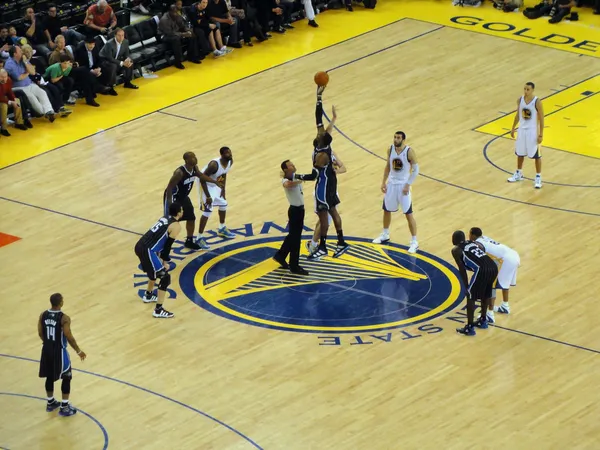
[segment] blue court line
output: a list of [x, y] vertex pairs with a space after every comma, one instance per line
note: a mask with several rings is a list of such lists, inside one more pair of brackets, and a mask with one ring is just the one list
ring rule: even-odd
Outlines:
[[[231, 426], [208, 414], [191, 406], [174, 399], [167, 396], [131, 383], [104, 375], [80, 369], [73, 368], [72, 370], [105, 379], [131, 387], [161, 398], [190, 410], [207, 418], [233, 432], [252, 445], [255, 449], [264, 450], [259, 445], [250, 438], [237, 430]], [[40, 361], [31, 358], [5, 354], [0, 353], [0, 357], [8, 358], [36, 363]]]
[[[496, 136], [486, 143], [483, 149], [483, 155], [487, 162], [494, 167], [499, 170], [508, 174], [512, 174], [513, 173], [501, 167], [494, 163], [488, 155], [488, 149], [491, 144], [497, 140], [501, 138], [505, 138], [507, 133], [499, 136]], [[544, 181], [545, 184], [567, 187], [584, 188], [600, 188], [600, 185], [578, 185], [547, 181]], [[527, 180], [533, 181], [533, 178], [523, 177]], [[562, 152], [569, 153], [563, 150], [555, 149]], [[579, 156], [588, 156], [586, 155], [573, 154]], [[597, 159], [597, 158], [590, 157], [590, 158]], [[488, 134], [487, 132], [482, 134]]]
[[185, 120], [197, 122], [197, 119], [190, 118], [183, 116], [171, 113], [166, 112], [162, 110], [160, 110], [156, 112], [158, 113], [171, 116], [182, 119], [186, 119]]
[[490, 324], [490, 325], [503, 330], [509, 331], [528, 336], [547, 341], [564, 345], [577, 349], [583, 350], [594, 353], [600, 354], [600, 350], [597, 350], [586, 347], [573, 344], [558, 340], [526, 332], [497, 325], [498, 324]]
[[54, 210], [47, 208], [8, 198], [0, 196], [0, 199], [10, 202], [30, 207], [52, 213], [75, 219], [94, 224], [109, 228], [116, 230], [121, 231], [140, 236], [143, 234], [126, 229], [103, 223], [88, 219]]
[[132, 122], [158, 112], [165, 113], [164, 110], [200, 97], [229, 86], [280, 67], [294, 62], [353, 40], [396, 24], [409, 18], [404, 17], [395, 21], [360, 34], [323, 48], [292, 59], [239, 79], [180, 101], [174, 103], [121, 123], [97, 132], [42, 153], [1, 168], [0, 171], [66, 147], [70, 145], [84, 140], [94, 136]]
[[[109, 443], [109, 437], [107, 431], [103, 425], [94, 417], [88, 413], [78, 408], [77, 409], [78, 413], [81, 413], [90, 419], [99, 427], [103, 434], [104, 438], [103, 450], [107, 450]], [[43, 401], [46, 403], [48, 399], [44, 398], [25, 394], [16, 393], [0, 392], [0, 395], [12, 396], [16, 397], [20, 397], [39, 400]], [[66, 420], [72, 420], [71, 418]]]

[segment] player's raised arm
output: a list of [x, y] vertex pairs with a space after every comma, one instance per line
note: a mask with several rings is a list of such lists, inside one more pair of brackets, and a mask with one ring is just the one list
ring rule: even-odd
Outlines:
[[337, 119], [337, 115], [335, 106], [332, 106], [332, 117], [330, 122], [329, 123], [327, 128], [326, 129], [326, 133], [330, 135], [331, 135], [332, 132], [335, 126], [335, 123]]

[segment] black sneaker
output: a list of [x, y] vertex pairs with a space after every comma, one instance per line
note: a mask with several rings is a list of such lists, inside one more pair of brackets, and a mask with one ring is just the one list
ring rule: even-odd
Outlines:
[[0, 132], [1, 135], [7, 137], [11, 136], [11, 134], [7, 131], [9, 130], [1, 129]]
[[316, 22], [315, 20], [309, 20], [308, 23], [308, 25], [315, 28], [319, 27], [319, 26]]
[[153, 292], [146, 292], [142, 298], [142, 301], [145, 303], [149, 303], [156, 302], [157, 300], [157, 295]]
[[202, 248], [192, 239], [186, 239], [186, 241], [184, 245], [184, 247], [194, 250], [199, 250]]
[[464, 327], [456, 329], [457, 333], [462, 334], [468, 336], [475, 336], [476, 334], [474, 327], [471, 325], [468, 324], [464, 326]]
[[338, 242], [336, 249], [334, 253], [333, 258], [337, 258], [343, 255], [350, 247], [346, 242], [340, 243]]
[[59, 413], [60, 416], [67, 417], [74, 415], [78, 412], [77, 411], [72, 405], [69, 404], [65, 407], [61, 406]]
[[307, 260], [312, 261], [318, 261], [320, 260], [328, 254], [327, 249], [325, 248], [318, 247], [316, 250], [307, 257]]
[[25, 126], [29, 129], [33, 128], [33, 126], [31, 122], [29, 121], [31, 120], [25, 120], [24, 123]]
[[166, 310], [161, 306], [159, 309], [157, 306], [153, 312], [153, 317], [156, 318], [173, 318], [174, 314]]
[[51, 412], [55, 410], [61, 406], [61, 403], [55, 399], [52, 402], [48, 403], [47, 404], [46, 410], [47, 412]]

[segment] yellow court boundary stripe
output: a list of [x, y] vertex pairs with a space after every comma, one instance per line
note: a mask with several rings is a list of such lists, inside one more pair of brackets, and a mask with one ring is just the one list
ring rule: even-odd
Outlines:
[[[53, 125], [41, 120], [34, 121], [35, 129], [26, 133], [16, 130], [11, 138], [0, 140], [0, 169], [21, 162], [151, 114], [230, 84], [377, 30], [405, 19], [411, 19], [432, 25], [439, 25], [528, 43], [594, 57], [600, 57], [600, 20], [585, 9], [579, 11], [582, 18], [582, 23], [551, 25], [542, 19], [532, 21], [519, 14], [507, 14], [499, 12], [488, 5], [480, 8], [467, 8], [453, 7], [450, 1], [404, 0], [400, 2], [381, 0], [374, 11], [359, 8], [352, 14], [342, 11], [329, 11], [319, 16], [320, 28], [316, 30], [307, 26], [306, 21], [297, 22], [297, 28], [287, 36], [276, 36], [267, 43], [232, 53], [228, 57], [215, 61], [207, 61], [199, 67], [191, 65], [184, 71], [172, 68], [160, 70], [158, 79], [140, 79], [136, 81], [141, 89], [137, 91], [119, 90], [119, 97], [100, 97], [101, 108], [90, 108], [82, 104], [76, 105], [74, 114], [67, 119], [58, 119]], [[599, 25], [585, 27], [587, 23]], [[311, 82], [307, 75], [307, 87]], [[202, 84], [195, 82], [200, 77]]]
[[[247, 251], [264, 247], [265, 242], [239, 248], [217, 256], [201, 267], [194, 277], [194, 285], [199, 295], [212, 306], [230, 316], [239, 318], [250, 322], [290, 329], [313, 331], [323, 330], [344, 332], [349, 331], [361, 331], [391, 328], [422, 321], [439, 314], [449, 307], [457, 300], [461, 291], [460, 282], [453, 272], [442, 264], [422, 254], [413, 255], [435, 267], [445, 275], [451, 284], [451, 290], [447, 298], [437, 307], [418, 316], [384, 324], [352, 327], [329, 327], [281, 323], [248, 315], [234, 310], [221, 303], [220, 299], [215, 298], [207, 291], [203, 281], [206, 274], [215, 264], [225, 259]], [[400, 253], [408, 254], [406, 250], [382, 244], [381, 248]], [[253, 292], [258, 292], [265, 289], [258, 288]]]

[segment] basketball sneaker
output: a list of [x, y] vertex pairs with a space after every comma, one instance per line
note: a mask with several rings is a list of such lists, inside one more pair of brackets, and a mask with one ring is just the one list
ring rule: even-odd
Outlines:
[[307, 256], [307, 260], [312, 261], [320, 261], [323, 257], [327, 256], [328, 253], [326, 248], [322, 248], [318, 247], [316, 250]]
[[142, 298], [142, 301], [145, 303], [149, 303], [156, 302], [157, 300], [157, 295], [153, 292], [146, 292]]
[[382, 232], [381, 235], [373, 240], [372, 243], [379, 244], [384, 244], [390, 241], [390, 235]]
[[209, 250], [210, 248], [210, 246], [209, 246], [204, 238], [198, 238], [196, 241], [201, 251], [202, 250]]
[[521, 171], [517, 170], [512, 176], [507, 179], [508, 182], [510, 183], [522, 181], [524, 179], [523, 175]]
[[48, 402], [46, 407], [46, 411], [49, 412], [51, 412], [55, 410], [61, 406], [61, 403], [55, 399], [51, 402]]
[[501, 306], [497, 307], [497, 312], [503, 314], [510, 314], [510, 307], [508, 303], [503, 303]]
[[77, 412], [77, 410], [72, 406], [73, 405], [67, 404], [67, 406], [61, 406], [60, 408], [59, 415], [65, 417], [74, 416]]
[[418, 252], [417, 251], [419, 247], [418, 243], [415, 239], [414, 241], [411, 241], [410, 248], [409, 246], [408, 253], [414, 254]]
[[350, 247], [347, 243], [343, 242], [345, 243], [339, 243], [337, 244], [336, 249], [334, 253], [333, 258], [337, 258], [343, 255]]
[[534, 188], [537, 189], [541, 189], [542, 187], [542, 180], [541, 175], [536, 175], [534, 183]]
[[[486, 314], [486, 320], [488, 324], [493, 324], [495, 323], [495, 319], [494, 314], [492, 311], [488, 311]], [[481, 318], [481, 314], [478, 318], [479, 321]]]
[[153, 312], [153, 317], [156, 318], [170, 318], [174, 317], [174, 314], [166, 310], [161, 306], [159, 307], [157, 306]]
[[188, 237], [185, 242], [184, 247], [194, 250], [200, 250], [200, 246], [195, 242], [194, 241], [193, 237]]
[[487, 329], [488, 327], [488, 322], [486, 318], [481, 317], [476, 321], [475, 326], [482, 329]]
[[309, 240], [305, 242], [305, 247], [309, 255], [315, 251], [317, 247], [313, 246], [313, 244], [311, 240]]
[[473, 325], [468, 324], [461, 328], [457, 328], [456, 331], [457, 333], [462, 334], [468, 336], [475, 336], [476, 334], [475, 330], [473, 326]]
[[220, 228], [219, 228], [217, 232], [218, 236], [222, 237], [226, 239], [233, 239], [237, 236], [229, 230], [225, 225], [224, 227]]

